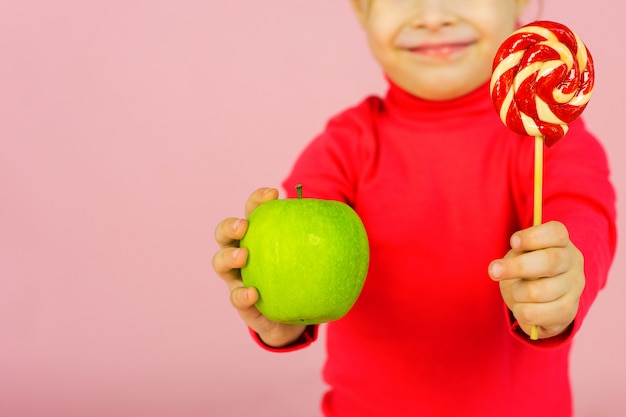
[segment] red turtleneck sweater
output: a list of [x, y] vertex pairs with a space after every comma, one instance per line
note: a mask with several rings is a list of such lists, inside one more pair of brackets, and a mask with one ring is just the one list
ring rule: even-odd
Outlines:
[[[567, 365], [571, 342], [599, 290], [604, 286], [615, 245], [614, 195], [603, 149], [580, 121], [573, 123], [567, 136], [544, 152], [544, 221], [558, 219], [568, 227], [572, 241], [584, 254], [587, 281], [576, 320], [566, 335], [533, 343], [520, 332], [505, 306], [497, 284], [487, 276], [487, 264], [507, 253], [510, 234], [532, 224], [533, 138], [518, 136], [502, 125], [491, 103], [487, 86], [451, 102], [430, 102], [415, 98], [392, 84], [385, 99], [373, 97], [331, 119], [323, 133], [310, 143], [298, 160], [284, 185], [293, 198], [295, 183], [304, 183], [308, 197], [341, 200], [353, 206], [364, 222], [370, 240], [371, 262], [365, 287], [357, 303], [345, 318], [327, 325], [327, 359], [323, 375], [330, 387], [321, 404], [326, 416], [346, 417], [391, 416], [569, 417], [573, 413]], [[314, 340], [317, 329], [313, 327], [293, 346], [281, 350], [300, 348]]]

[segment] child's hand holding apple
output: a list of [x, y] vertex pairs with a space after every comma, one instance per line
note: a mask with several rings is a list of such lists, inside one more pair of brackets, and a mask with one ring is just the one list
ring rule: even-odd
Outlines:
[[[215, 238], [221, 249], [214, 256], [212, 262], [213, 268], [216, 272], [226, 283], [229, 289], [231, 302], [246, 324], [257, 333], [263, 342], [270, 346], [277, 347], [284, 346], [298, 339], [304, 331], [306, 326], [274, 322], [263, 316], [255, 306], [258, 299], [258, 291], [252, 287], [245, 287], [241, 278], [240, 269], [246, 264], [248, 254], [246, 248], [239, 248], [239, 242], [246, 232], [248, 225], [246, 219], [228, 218], [219, 223], [215, 231]], [[260, 205], [265, 202], [278, 199], [278, 190], [271, 188], [261, 188], [252, 193], [245, 205], [246, 218]]]
[[307, 198], [302, 198], [302, 185], [297, 185], [299, 198], [278, 200], [276, 189], [260, 189], [253, 193], [246, 204], [246, 220], [231, 218], [221, 221], [214, 234], [221, 249], [213, 259], [213, 268], [226, 282], [231, 292], [231, 301], [249, 327], [253, 329], [266, 344], [277, 347], [286, 345], [296, 340], [304, 331], [305, 325], [321, 323], [340, 319], [352, 308], [362, 290], [369, 264], [369, 247], [367, 235], [362, 221], [353, 209], [343, 202]]

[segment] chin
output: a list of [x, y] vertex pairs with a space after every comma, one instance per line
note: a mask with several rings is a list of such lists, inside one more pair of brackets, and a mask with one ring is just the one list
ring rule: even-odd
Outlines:
[[429, 86], [425, 87], [422, 85], [409, 91], [412, 94], [423, 99], [433, 101], [446, 101], [455, 99], [463, 96], [475, 90], [472, 88], [468, 88], [467, 86], [456, 88], [441, 88], [443, 84], [434, 83]]
[[478, 77], [473, 80], [460, 80], [457, 74], [447, 74], [442, 70], [424, 74], [417, 79], [406, 76], [402, 77], [390, 77], [394, 83], [406, 91], [415, 96], [426, 100], [437, 101], [443, 101], [450, 100], [464, 96], [474, 91], [488, 81], [488, 77], [483, 80]]
[[441, 77], [428, 83], [423, 83], [417, 86], [416, 86], [414, 94], [425, 99], [435, 101], [444, 101], [459, 98], [475, 91], [487, 82], [489, 80], [470, 82], [455, 82], [449, 79], [441, 78]]

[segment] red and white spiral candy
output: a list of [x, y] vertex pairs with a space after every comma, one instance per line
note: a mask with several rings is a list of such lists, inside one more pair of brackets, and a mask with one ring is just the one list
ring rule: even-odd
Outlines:
[[576, 34], [564, 25], [548, 21], [538, 21], [522, 27], [506, 39], [500, 47], [494, 60], [491, 84], [491, 94], [495, 107], [505, 125], [519, 134], [544, 137], [546, 146], [551, 146], [566, 134], [568, 128], [568, 124], [577, 118], [585, 108], [590, 98], [594, 84], [594, 70], [592, 58], [588, 50]]

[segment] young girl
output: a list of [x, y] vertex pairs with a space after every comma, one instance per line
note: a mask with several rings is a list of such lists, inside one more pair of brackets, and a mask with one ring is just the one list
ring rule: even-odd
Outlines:
[[[329, 387], [321, 405], [326, 416], [342, 417], [391, 416], [529, 416], [563, 417], [573, 415], [568, 370], [570, 345], [599, 290], [604, 286], [615, 247], [614, 194], [603, 149], [580, 120], [571, 124], [567, 137], [544, 151], [544, 225], [529, 227], [532, 223], [533, 140], [513, 133], [501, 123], [490, 99], [489, 88], [492, 61], [501, 42], [514, 30], [526, 0], [351, 0], [373, 54], [390, 82], [385, 98], [372, 97], [332, 118], [324, 130], [303, 152], [283, 185], [294, 198], [294, 184], [304, 183], [308, 197], [339, 200], [350, 204], [363, 219], [370, 240], [371, 260], [365, 287], [355, 306], [343, 319], [328, 324], [324, 377]], [[239, 268], [246, 264], [247, 250], [237, 247], [248, 226], [244, 219], [228, 218], [217, 226], [215, 236], [221, 248], [213, 259], [213, 268], [229, 287], [231, 302], [263, 348], [283, 352], [304, 347], [316, 340], [317, 328], [269, 322], [254, 306], [258, 296], [255, 289], [242, 286]], [[246, 215], [264, 202], [279, 197], [276, 188], [255, 190], [246, 204]], [[528, 337], [532, 325], [539, 325], [539, 341]]]

